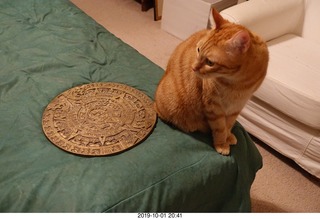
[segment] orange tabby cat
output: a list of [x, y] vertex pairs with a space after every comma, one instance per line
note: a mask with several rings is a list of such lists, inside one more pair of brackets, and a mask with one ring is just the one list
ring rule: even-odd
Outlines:
[[166, 71], [158, 86], [155, 96], [155, 109], [161, 119], [172, 124], [186, 132], [192, 132], [196, 131], [207, 132], [211, 132], [214, 140], [214, 146], [218, 153], [225, 155], [230, 154], [230, 145], [237, 144], [237, 138], [230, 132], [240, 112], [248, 100], [261, 84], [265, 77], [268, 64], [268, 50], [264, 41], [244, 27], [230, 22], [224, 19], [217, 11], [213, 9], [212, 14], [216, 25], [214, 29], [199, 31], [191, 36], [177, 47], [173, 53], [168, 63]]

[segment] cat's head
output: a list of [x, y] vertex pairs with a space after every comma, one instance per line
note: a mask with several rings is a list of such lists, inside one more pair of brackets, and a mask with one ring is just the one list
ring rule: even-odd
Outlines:
[[192, 66], [193, 71], [201, 78], [220, 77], [230, 77], [239, 70], [246, 55], [251, 45], [251, 40], [250, 33], [243, 27], [225, 20], [215, 9], [212, 9], [212, 13], [215, 23], [215, 27], [199, 40], [196, 47], [196, 59]]

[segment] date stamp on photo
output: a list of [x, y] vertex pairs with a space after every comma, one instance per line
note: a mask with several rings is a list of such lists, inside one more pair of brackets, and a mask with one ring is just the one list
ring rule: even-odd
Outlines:
[[179, 219], [183, 217], [182, 214], [183, 213], [138, 213], [137, 216], [137, 218], [141, 218], [141, 219], [145, 218], [149, 219], [147, 218], [165, 218], [172, 219], [177, 218]]

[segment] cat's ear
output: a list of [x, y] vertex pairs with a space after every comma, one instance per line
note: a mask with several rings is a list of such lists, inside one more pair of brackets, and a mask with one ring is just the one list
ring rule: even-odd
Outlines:
[[245, 53], [250, 47], [251, 43], [251, 39], [249, 34], [248, 31], [244, 30], [242, 30], [238, 32], [228, 41], [229, 46], [229, 50], [230, 48], [233, 52], [240, 53]]
[[212, 14], [215, 24], [215, 29], [219, 29], [225, 22], [227, 22], [220, 14], [216, 9], [212, 7]]

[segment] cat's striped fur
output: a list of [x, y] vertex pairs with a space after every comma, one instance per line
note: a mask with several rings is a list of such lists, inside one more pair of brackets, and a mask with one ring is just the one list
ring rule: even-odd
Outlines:
[[171, 123], [185, 132], [190, 132], [199, 131], [212, 133], [215, 148], [220, 154], [227, 155], [230, 153], [230, 145], [237, 144], [237, 138], [230, 132], [233, 126], [237, 117], [244, 106], [253, 93], [260, 85], [265, 77], [268, 63], [268, 50], [264, 41], [244, 27], [224, 20], [218, 12], [213, 9], [212, 12], [216, 25], [212, 30], [205, 30], [195, 33], [177, 47], [171, 56], [165, 73], [158, 86], [155, 96], [155, 108], [160, 118], [167, 122]]

